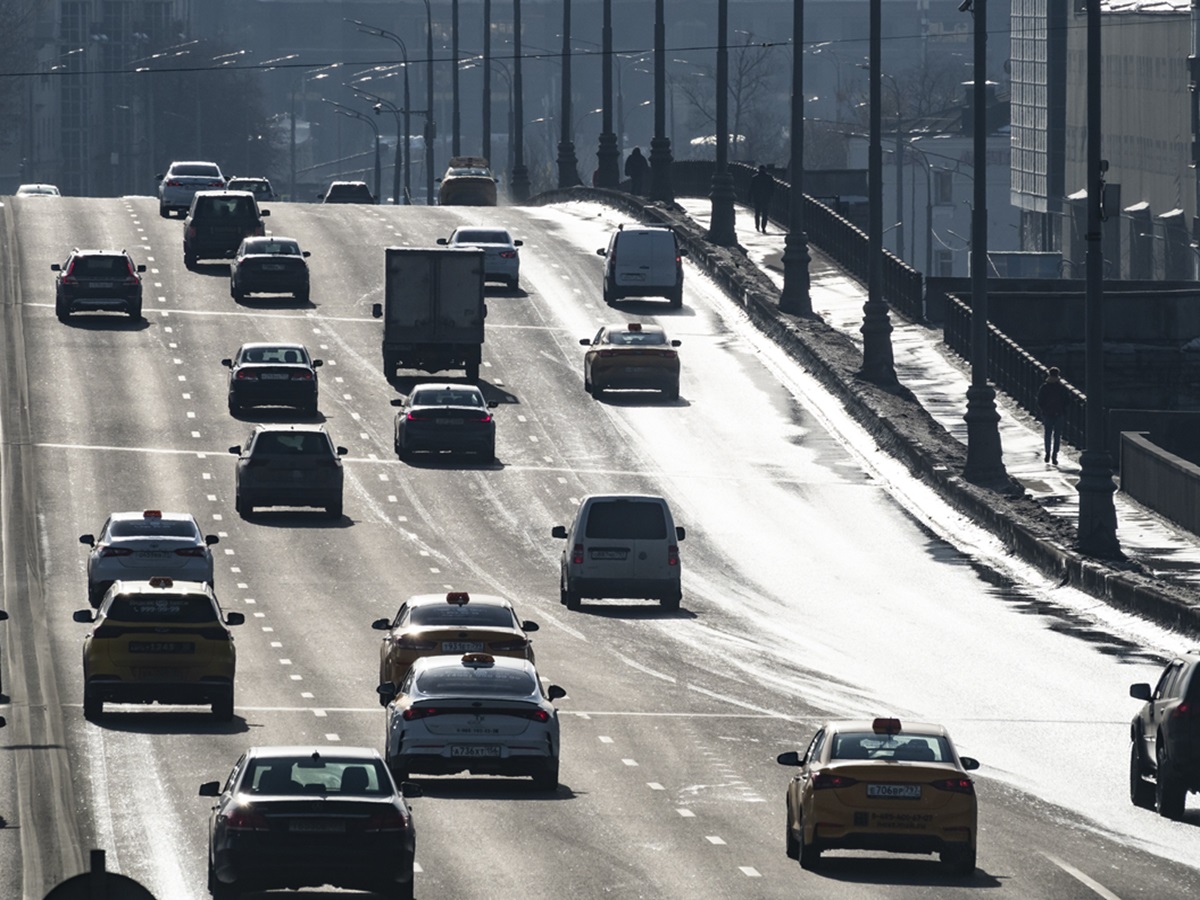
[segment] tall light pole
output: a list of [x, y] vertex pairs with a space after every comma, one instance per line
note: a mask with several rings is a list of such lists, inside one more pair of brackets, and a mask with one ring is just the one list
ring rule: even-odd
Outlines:
[[790, 146], [789, 231], [785, 239], [785, 247], [782, 259], [784, 270], [784, 282], [779, 302], [780, 311], [796, 315], [811, 315], [813, 311], [811, 303], [809, 268], [810, 259], [804, 220], [804, 88], [803, 84], [804, 36], [804, 0], [793, 0], [793, 60], [790, 127]]
[[400, 183], [403, 164], [402, 150], [403, 146], [401, 132], [403, 127], [402, 122], [402, 114], [406, 114], [408, 110], [402, 110], [389, 101], [382, 97], [352, 85], [352, 90], [369, 102], [373, 103], [373, 109], [376, 115], [386, 110], [394, 116], [397, 134], [393, 171], [393, 205], [400, 205]]
[[716, 69], [716, 94], [715, 107], [716, 117], [715, 167], [711, 182], [711, 214], [708, 238], [711, 242], [720, 246], [731, 246], [737, 244], [734, 207], [735, 195], [732, 177], [728, 170], [728, 96], [729, 92], [728, 73], [728, 0], [718, 0], [718, 43]]
[[558, 173], [558, 188], [574, 187], [579, 184], [578, 165], [573, 137], [571, 110], [572, 101], [571, 22], [571, 0], [563, 0], [562, 52], [560, 136], [557, 161]]
[[461, 131], [459, 73], [459, 0], [452, 0], [452, 136], [452, 155], [458, 157], [461, 153]]
[[374, 186], [375, 202], [380, 203], [382, 170], [381, 157], [381, 137], [379, 128], [374, 119], [334, 101], [322, 97], [322, 101], [334, 107], [335, 113], [360, 120], [368, 124], [372, 131], [374, 138]]
[[613, 57], [612, 0], [603, 0], [602, 49], [602, 127], [599, 135], [597, 157], [598, 163], [597, 186], [608, 189], [618, 189], [620, 180], [618, 139], [613, 130]]
[[427, 111], [424, 132], [426, 180], [426, 201], [429, 206], [434, 205], [434, 150], [433, 146], [436, 135], [436, 127], [434, 115], [434, 79], [432, 17], [430, 0], [424, 0], [427, 16], [426, 53], [427, 57], [426, 75]]
[[[403, 108], [404, 180], [405, 187], [404, 194], [406, 204], [411, 202], [411, 153], [410, 140], [411, 130], [410, 125], [411, 107], [408, 57], [405, 43], [396, 33], [377, 27], [368, 25], [358, 20], [347, 20], [359, 26], [359, 31], [389, 40], [396, 44], [401, 51], [403, 63], [403, 91], [404, 95]], [[399, 203], [399, 198], [393, 197], [393, 203]]]
[[887, 303], [883, 300], [882, 193], [881, 94], [881, 0], [870, 0], [869, 12], [870, 34], [869, 80], [870, 129], [868, 163], [869, 181], [868, 268], [868, 298], [864, 306], [864, 318], [861, 330], [864, 340], [863, 363], [859, 376], [878, 385], [890, 386], [897, 384]]
[[986, 153], [988, 128], [986, 87], [987, 0], [975, 0], [968, 6], [974, 18], [973, 150], [974, 164], [971, 258], [971, 384], [967, 392], [967, 410], [965, 416], [968, 434], [967, 459], [963, 475], [967, 480], [979, 484], [1004, 485], [1007, 481], [998, 426], [999, 416], [995, 403], [995, 392], [988, 381], [988, 258]]
[[510, 198], [517, 203], [523, 203], [529, 199], [530, 186], [527, 169], [524, 163], [524, 129], [521, 34], [521, 0], [514, 0], [514, 13], [513, 36], [514, 41], [513, 78], [514, 108], [513, 118], [514, 138], [514, 156], [512, 172], [510, 178]]
[[483, 49], [482, 53], [483, 71], [482, 133], [481, 148], [482, 155], [491, 163], [491, 136], [492, 98], [491, 75], [491, 0], [483, 0]]
[[1087, 144], [1086, 149], [1087, 219], [1085, 273], [1085, 381], [1086, 399], [1085, 448], [1081, 456], [1081, 475], [1077, 485], [1080, 499], [1078, 529], [1080, 551], [1097, 556], [1115, 558], [1122, 556], [1116, 536], [1117, 521], [1113, 500], [1114, 486], [1110, 458], [1105, 446], [1103, 373], [1103, 260], [1102, 239], [1104, 176], [1108, 164], [1101, 160], [1101, 25], [1099, 0], [1087, 0], [1087, 43], [1086, 47], [1087, 97]]
[[651, 169], [651, 199], [666, 203], [674, 203], [674, 197], [671, 178], [671, 167], [672, 161], [670, 140], [666, 133], [665, 74], [665, 23], [664, 0], [655, 0], [654, 58], [654, 102], [655, 134], [651, 141], [650, 163]]

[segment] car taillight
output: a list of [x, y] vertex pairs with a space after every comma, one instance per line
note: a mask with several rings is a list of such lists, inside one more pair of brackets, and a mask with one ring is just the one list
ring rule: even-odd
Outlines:
[[252, 234], [254, 236], [265, 236], [265, 225], [260, 223], [253, 229]]
[[583, 563], [584, 559], [583, 546], [580, 542], [574, 545], [572, 555], [572, 564], [578, 565]]
[[598, 356], [605, 358], [609, 358], [618, 356], [620, 351], [615, 350], [611, 349], [608, 349], [599, 351]]
[[435, 641], [424, 640], [411, 636], [402, 636], [394, 640], [396, 646], [404, 649], [421, 650], [428, 650], [435, 649], [437, 645]]
[[1200, 717], [1200, 706], [1193, 706], [1186, 702], [1181, 702], [1170, 714], [1171, 718], [1177, 719], [1184, 718], [1193, 718]]
[[658, 350], [654, 351], [655, 355], [662, 357], [671, 358], [676, 358], [678, 353], [674, 350]]
[[235, 376], [235, 380], [258, 380], [259, 377], [257, 372], [248, 370], [239, 370]]
[[970, 778], [963, 777], [938, 780], [931, 783], [932, 787], [940, 790], [971, 795], [975, 794], [974, 783]]
[[241, 831], [269, 831], [269, 823], [263, 814], [252, 809], [243, 807], [237, 807], [228, 811], [224, 815], [225, 824], [227, 829]]
[[543, 723], [548, 721], [550, 717], [548, 712], [542, 709], [536, 709], [524, 714], [525, 717], [535, 721]]
[[484, 413], [476, 419], [479, 423], [486, 424], [491, 422], [493, 418], [490, 413]]
[[176, 555], [184, 557], [203, 558], [206, 554], [205, 548], [197, 547], [189, 547], [187, 548], [181, 548], [174, 551]]
[[306, 370], [292, 372], [291, 380], [313, 380], [313, 373]]
[[179, 187], [183, 185], [181, 181], [172, 179], [167, 181], [167, 186], [174, 187]]
[[187, 228], [187, 237], [194, 239], [196, 235], [197, 231], [195, 225], [189, 225]]
[[668, 555], [668, 566], [678, 566], [679, 562], [678, 545], [669, 545], [667, 549]]
[[435, 716], [441, 714], [440, 710], [434, 707], [411, 707], [404, 710], [402, 714], [403, 718], [408, 721]]
[[514, 640], [491, 642], [491, 650], [499, 652], [509, 652], [525, 650], [528, 645], [528, 640], [521, 638]]
[[407, 819], [399, 810], [393, 807], [370, 815], [363, 829], [368, 832], [391, 831], [403, 831], [407, 826]]
[[504, 250], [499, 253], [499, 257], [506, 259], [512, 259], [517, 257], [517, 252], [514, 250]]
[[410, 412], [406, 416], [406, 421], [412, 422], [419, 421], [427, 421], [431, 420], [431, 417], [427, 415], [422, 415]]
[[133, 551], [127, 548], [119, 547], [105, 546], [99, 551], [99, 556], [103, 558], [108, 557], [121, 557], [131, 555]]
[[849, 787], [858, 783], [857, 779], [847, 777], [828, 773], [817, 773], [812, 778], [812, 786], [814, 790], [829, 789], [837, 789]]

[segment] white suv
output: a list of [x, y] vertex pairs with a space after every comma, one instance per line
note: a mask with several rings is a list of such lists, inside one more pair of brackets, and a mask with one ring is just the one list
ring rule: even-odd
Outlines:
[[194, 194], [201, 190], [225, 190], [226, 180], [216, 163], [200, 161], [178, 161], [172, 163], [165, 174], [159, 175], [160, 183], [158, 189], [160, 217], [168, 218], [174, 213], [186, 214], [190, 207]]

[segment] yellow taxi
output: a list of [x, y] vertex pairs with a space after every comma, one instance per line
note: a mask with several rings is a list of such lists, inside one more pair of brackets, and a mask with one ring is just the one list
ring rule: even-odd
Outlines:
[[953, 873], [969, 877], [976, 865], [977, 807], [974, 780], [966, 773], [979, 767], [978, 760], [958, 755], [946, 730], [940, 725], [901, 722], [898, 718], [877, 718], [873, 720], [828, 722], [817, 732], [803, 755], [793, 750], [777, 756], [778, 764], [798, 768], [786, 792], [787, 822], [786, 853], [807, 870], [818, 867], [823, 850], [852, 849], [907, 853], [938, 853], [943, 864]]
[[676, 348], [682, 343], [677, 340], [669, 340], [661, 326], [637, 322], [602, 326], [593, 338], [580, 338], [580, 344], [588, 348], [584, 358], [584, 390], [598, 398], [603, 391], [613, 388], [659, 389], [668, 399], [679, 399], [680, 360]]
[[[518, 619], [511, 602], [498, 596], [456, 591], [443, 594], [418, 595], [409, 598], [401, 606], [393, 619], [381, 618], [372, 623], [372, 629], [388, 632], [382, 639], [380, 654], [380, 683], [390, 683], [398, 689], [404, 677], [416, 659], [431, 655], [482, 653], [534, 661], [534, 650], [527, 634], [538, 630], [537, 622]], [[381, 697], [381, 704], [387, 706], [387, 700]]]
[[104, 702], [145, 703], [210, 704], [215, 718], [226, 722], [234, 717], [235, 648], [229, 627], [245, 623], [242, 612], [223, 613], [210, 587], [203, 582], [181, 581], [159, 576], [145, 581], [117, 581], [107, 592], [98, 610], [76, 610], [74, 621], [93, 625], [83, 642], [84, 718], [94, 721], [102, 715]]

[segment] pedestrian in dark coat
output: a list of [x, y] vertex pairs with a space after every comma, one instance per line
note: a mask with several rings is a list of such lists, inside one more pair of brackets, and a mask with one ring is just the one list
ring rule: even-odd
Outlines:
[[1070, 394], [1061, 379], [1060, 368], [1050, 367], [1047, 378], [1039, 388], [1036, 399], [1044, 429], [1044, 461], [1056, 465], [1062, 430], [1065, 423], [1066, 409]]
[[767, 232], [770, 203], [775, 184], [775, 179], [767, 170], [766, 165], [759, 165], [757, 172], [750, 180], [750, 199], [754, 209], [756, 230], [763, 233]]
[[630, 193], [637, 195], [641, 195], [643, 191], [643, 185], [645, 177], [649, 169], [649, 163], [642, 153], [639, 147], [635, 147], [626, 160], [623, 173], [630, 179]]

